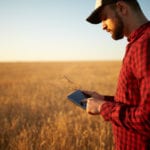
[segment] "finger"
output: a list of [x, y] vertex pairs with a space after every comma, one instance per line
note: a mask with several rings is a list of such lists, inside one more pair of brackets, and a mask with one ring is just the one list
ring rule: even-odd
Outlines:
[[82, 101], [81, 99], [81, 102], [86, 103], [87, 101], [87, 99], [83, 99]]
[[80, 101], [80, 105], [83, 106], [85, 106], [86, 108], [87, 101], [88, 100], [84, 99]]
[[82, 92], [86, 94], [91, 96], [93, 93], [93, 91], [82, 90]]
[[93, 115], [99, 115], [99, 113], [97, 112], [88, 112], [88, 114]]

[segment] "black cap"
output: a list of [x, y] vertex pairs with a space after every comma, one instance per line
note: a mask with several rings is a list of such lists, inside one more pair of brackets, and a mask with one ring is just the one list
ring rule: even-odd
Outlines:
[[100, 14], [103, 7], [104, 6], [112, 3], [116, 3], [118, 1], [116, 0], [96, 0], [96, 8], [90, 15], [86, 20], [89, 22], [93, 24], [96, 24], [101, 23], [101, 19]]

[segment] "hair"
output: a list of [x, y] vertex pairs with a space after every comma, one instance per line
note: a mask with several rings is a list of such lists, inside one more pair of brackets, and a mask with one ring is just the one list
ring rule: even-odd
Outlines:
[[137, 0], [122, 0], [129, 5], [133, 10], [137, 11], [142, 12], [141, 8]]
[[[119, 1], [123, 1], [129, 5], [134, 11], [138, 12], [142, 12], [142, 10], [138, 2], [136, 1], [138, 0], [116, 0]], [[111, 4], [110, 6], [113, 10], [116, 6], [115, 4]]]

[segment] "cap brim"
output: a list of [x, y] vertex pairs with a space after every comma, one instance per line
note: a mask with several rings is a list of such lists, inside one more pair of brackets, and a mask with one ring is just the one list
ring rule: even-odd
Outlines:
[[98, 8], [94, 10], [91, 14], [86, 20], [91, 23], [93, 24], [97, 24], [101, 23], [101, 19], [100, 15], [101, 11], [101, 7], [98, 7]]

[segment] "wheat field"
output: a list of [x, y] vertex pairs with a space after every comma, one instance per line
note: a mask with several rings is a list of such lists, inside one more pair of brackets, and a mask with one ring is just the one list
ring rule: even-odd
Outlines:
[[115, 92], [121, 62], [113, 61], [111, 62], [46, 62], [42, 63], [38, 62], [34, 63], [0, 63], [0, 150], [113, 150], [113, 140], [111, 126], [110, 122], [105, 122], [101, 116], [93, 116], [89, 115], [83, 110], [69, 101], [66, 97], [72, 91], [79, 88], [87, 90], [93, 90], [103, 94], [113, 95]]

